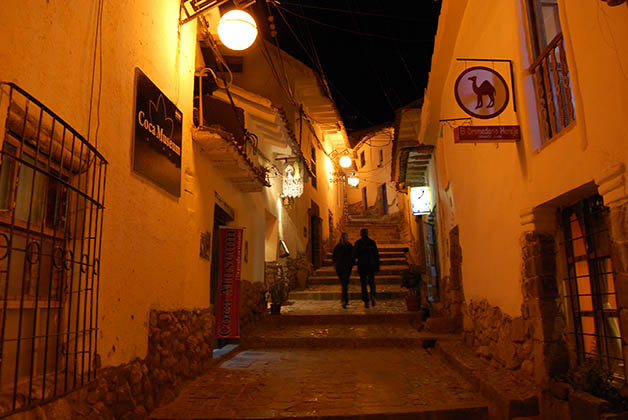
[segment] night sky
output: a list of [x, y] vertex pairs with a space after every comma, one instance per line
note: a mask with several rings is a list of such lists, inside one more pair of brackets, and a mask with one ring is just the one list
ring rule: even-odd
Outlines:
[[[426, 85], [441, 2], [432, 0], [298, 0], [281, 1], [277, 4], [267, 4], [265, 0], [258, 0], [254, 6], [256, 16], [272, 14], [276, 28], [279, 47], [314, 69], [324, 74], [348, 132], [363, 129], [394, 121], [394, 111], [422, 97]], [[259, 18], [258, 25], [262, 36], [270, 40], [268, 23]]]

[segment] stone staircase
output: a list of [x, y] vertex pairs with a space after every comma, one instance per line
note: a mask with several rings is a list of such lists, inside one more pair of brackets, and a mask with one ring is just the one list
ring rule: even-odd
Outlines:
[[[380, 256], [380, 271], [375, 276], [377, 295], [377, 301], [400, 300], [406, 295], [406, 291], [401, 287], [401, 273], [409, 267], [405, 256], [406, 244], [402, 243], [397, 222], [383, 222], [373, 219], [364, 219], [347, 222], [345, 229], [349, 236], [349, 241], [354, 244], [360, 237], [360, 230], [366, 227], [369, 231], [369, 236], [377, 243]], [[308, 279], [308, 287], [304, 290], [290, 292], [289, 300], [334, 300], [340, 302], [341, 296], [340, 284], [333, 265], [331, 250], [324, 258], [322, 267], [315, 271]], [[361, 300], [361, 292], [359, 275], [355, 266], [350, 278], [349, 291], [349, 301]]]

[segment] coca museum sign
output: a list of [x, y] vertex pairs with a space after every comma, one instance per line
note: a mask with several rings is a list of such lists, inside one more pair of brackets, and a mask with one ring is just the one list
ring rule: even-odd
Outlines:
[[182, 113], [140, 69], [136, 67], [136, 92], [134, 116], [133, 170], [149, 179], [173, 195], [180, 197], [181, 148], [182, 140]]
[[243, 228], [229, 227], [221, 226], [219, 230], [219, 273], [217, 294], [215, 328], [215, 338], [239, 338], [240, 334], [239, 312], [240, 304], [240, 286], [243, 233]]
[[[497, 117], [504, 112], [510, 101], [509, 87], [504, 78], [496, 70], [482, 66], [475, 66], [466, 69], [457, 77], [454, 87], [454, 93], [456, 101], [462, 110], [473, 118], [489, 120]], [[519, 126], [513, 125], [498, 125], [494, 126], [461, 126], [454, 129], [455, 142], [504, 141], [516, 141], [520, 139], [520, 133]]]

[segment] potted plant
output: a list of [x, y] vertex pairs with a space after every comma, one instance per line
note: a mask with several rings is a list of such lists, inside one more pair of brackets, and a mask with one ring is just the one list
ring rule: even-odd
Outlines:
[[402, 279], [401, 286], [407, 290], [406, 303], [408, 311], [419, 311], [421, 308], [421, 284], [422, 280], [420, 271], [416, 265], [411, 265], [408, 270], [402, 273]]
[[274, 281], [269, 284], [267, 290], [268, 298], [271, 303], [270, 308], [271, 314], [279, 314], [281, 310], [281, 305], [287, 301], [289, 292], [289, 286], [288, 282], [283, 275], [275, 277]]

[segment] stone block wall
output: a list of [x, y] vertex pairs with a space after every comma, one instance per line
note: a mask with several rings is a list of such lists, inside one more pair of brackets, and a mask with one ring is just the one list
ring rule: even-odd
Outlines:
[[450, 276], [443, 276], [440, 282], [440, 303], [433, 305], [433, 316], [444, 317], [463, 318], [463, 308], [465, 300], [462, 283], [462, 251], [459, 240], [459, 230], [457, 225], [449, 232]]
[[241, 294], [240, 317], [240, 322], [241, 328], [254, 324], [261, 319], [266, 310], [267, 305], [265, 297], [266, 291], [264, 285], [260, 282], [250, 282], [242, 279], [241, 284]]
[[523, 299], [521, 310], [523, 319], [527, 321], [531, 326], [534, 357], [534, 376], [537, 384], [545, 387], [549, 378], [566, 372], [569, 368], [569, 362], [570, 358], [566, 336], [566, 322], [564, 309], [559, 298], [558, 281], [556, 274], [556, 252], [555, 239], [553, 235], [533, 232], [524, 232], [519, 240], [522, 250], [521, 284]]
[[125, 365], [104, 368], [98, 371], [96, 381], [63, 397], [24, 413], [17, 413], [8, 419], [59, 420], [101, 419], [106, 420], [142, 420], [148, 418], [148, 413], [156, 407], [174, 399], [184, 380], [194, 378], [211, 366], [212, 360], [214, 320], [212, 307], [206, 309], [192, 310], [181, 310], [172, 312], [152, 310], [150, 314], [148, 355], [145, 360], [137, 359]]
[[[502, 313], [498, 307], [491, 306], [488, 301], [471, 302], [463, 307], [464, 320], [463, 327], [465, 341], [474, 347], [479, 355], [491, 360], [497, 365], [517, 371], [526, 376], [533, 377], [538, 385], [544, 387], [548, 384], [549, 377], [565, 373], [569, 367], [569, 355], [566, 337], [566, 322], [563, 308], [561, 306], [556, 275], [556, 257], [555, 240], [552, 235], [533, 232], [527, 232], [522, 235], [520, 242], [522, 253], [521, 282], [523, 301], [521, 308], [521, 316], [514, 318]], [[452, 248], [452, 268], [456, 258]]]
[[468, 304], [463, 305], [464, 320], [463, 325], [463, 336], [467, 344], [474, 347], [478, 355], [489, 360], [497, 367], [501, 367], [518, 372], [530, 378], [534, 373], [534, 346], [533, 342], [534, 328], [533, 322], [522, 317], [512, 318], [508, 314], [503, 314], [500, 308], [490, 305], [486, 299], [479, 302], [472, 301]]

